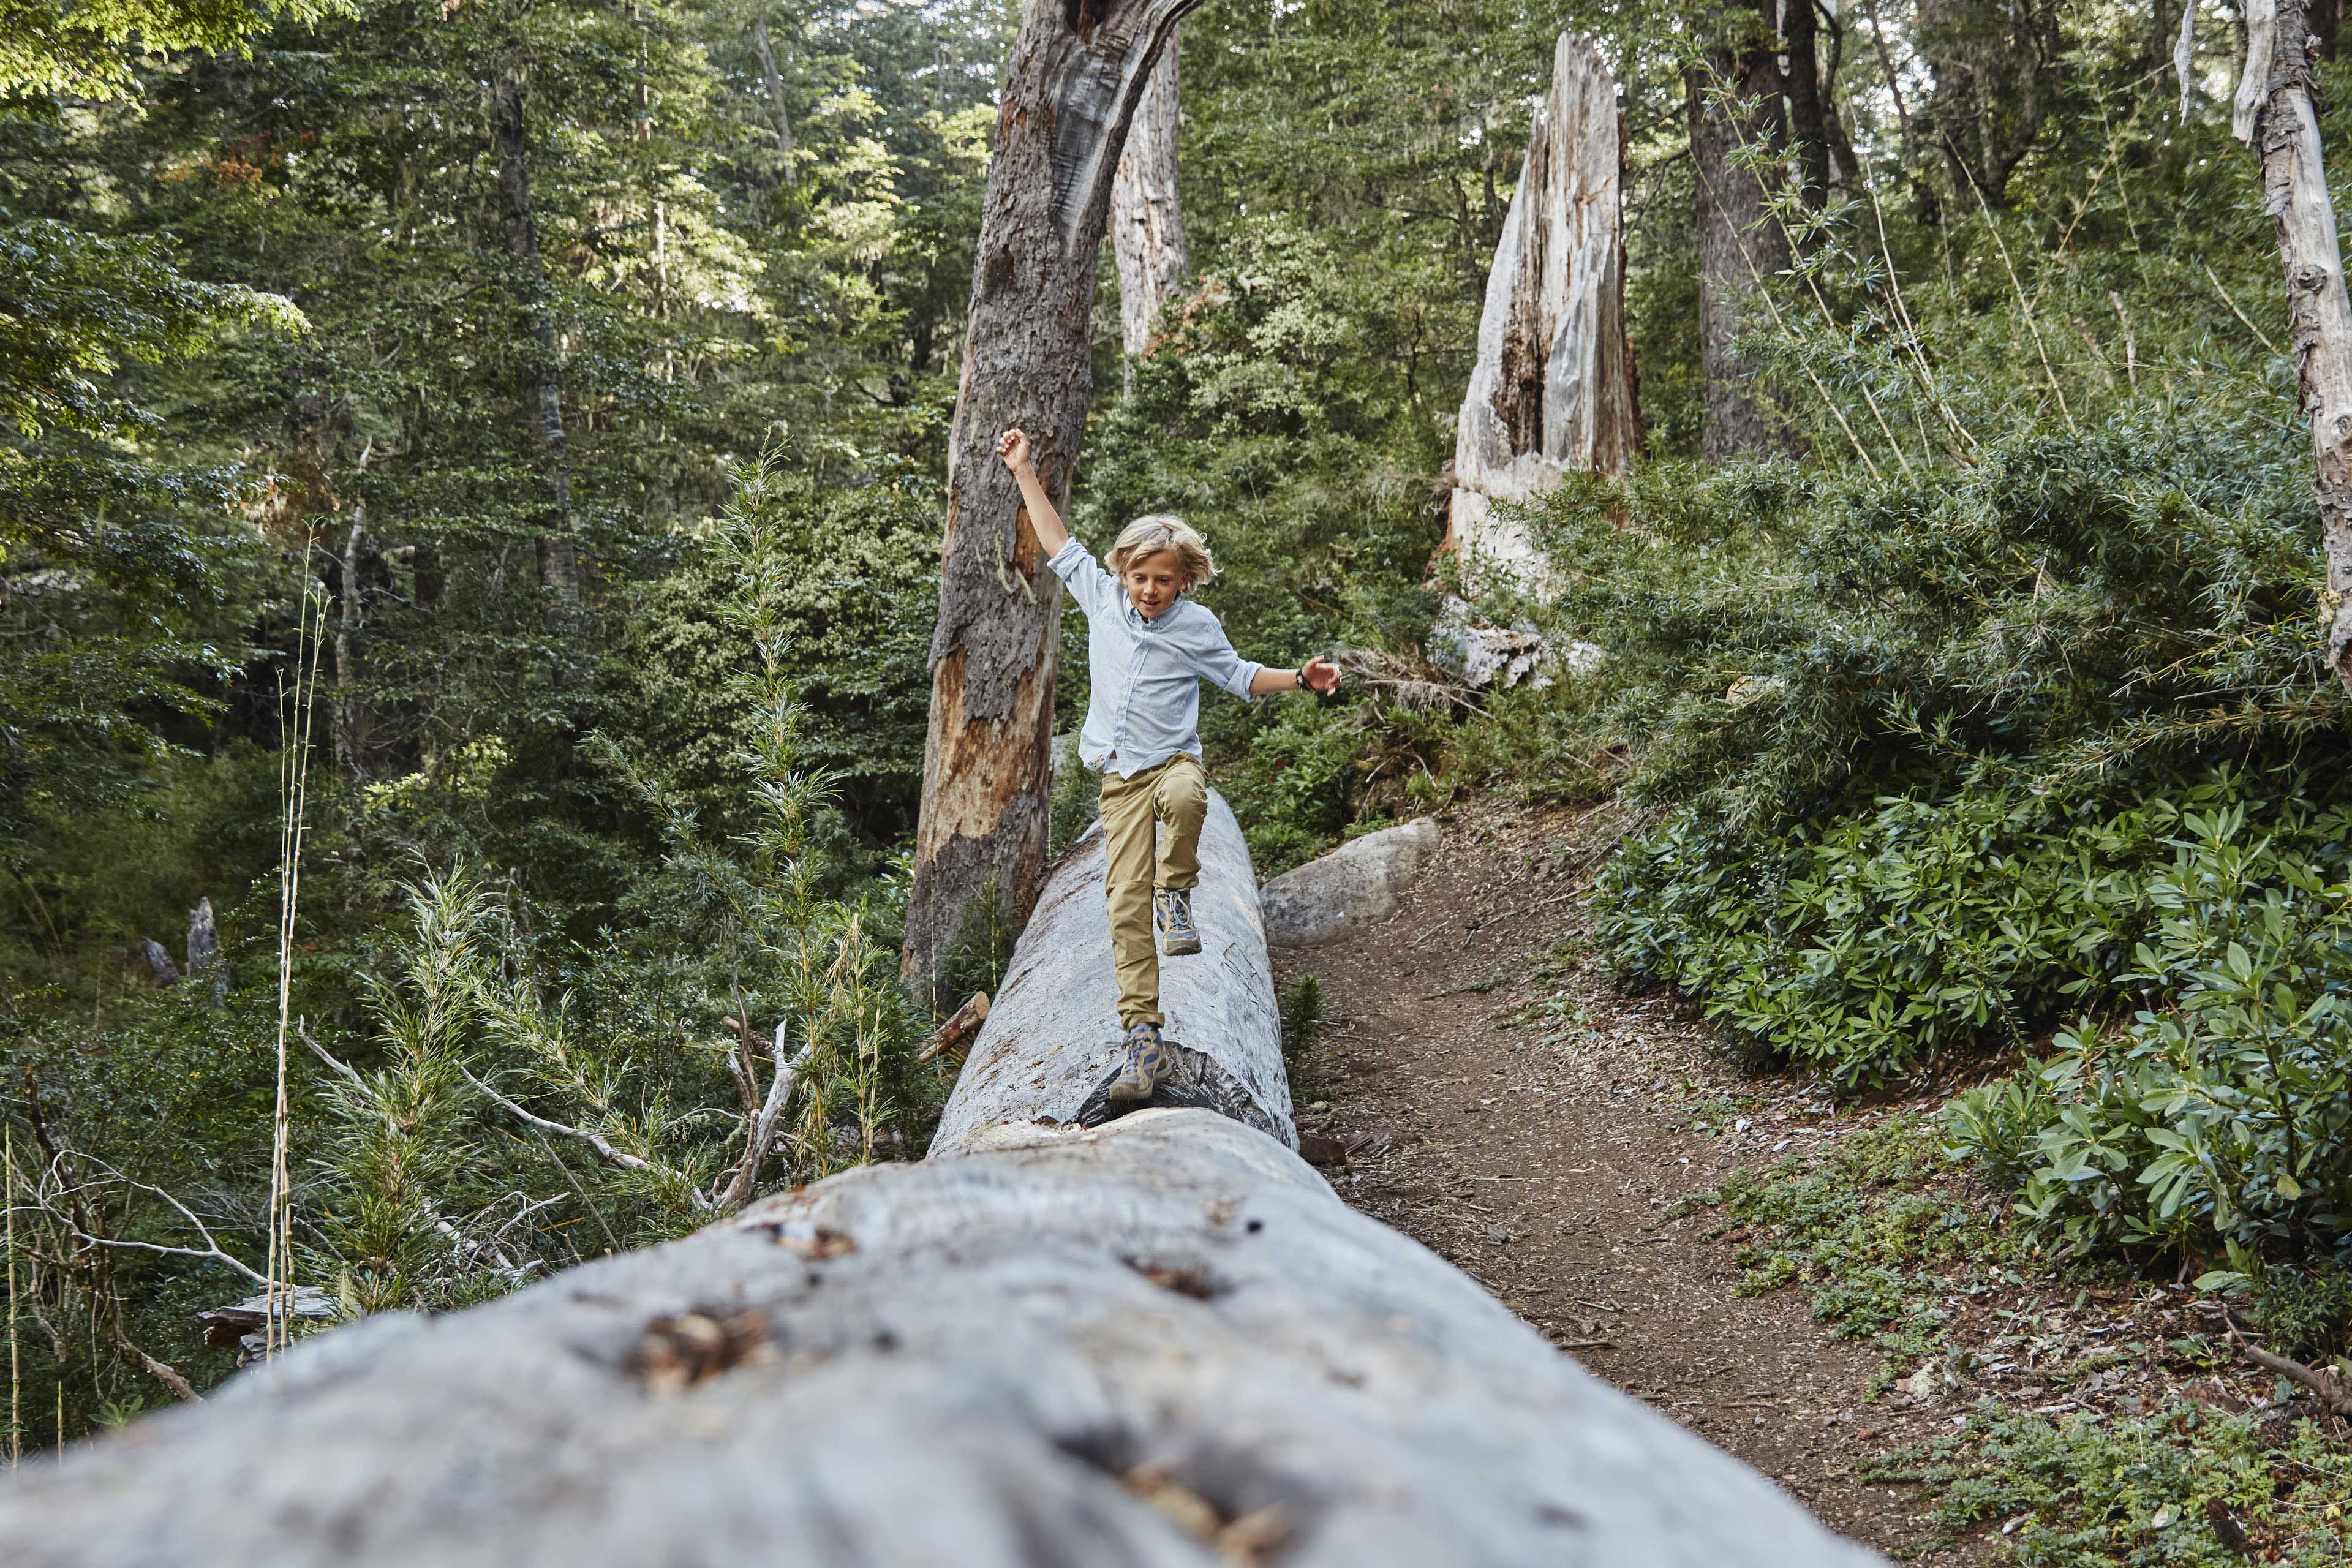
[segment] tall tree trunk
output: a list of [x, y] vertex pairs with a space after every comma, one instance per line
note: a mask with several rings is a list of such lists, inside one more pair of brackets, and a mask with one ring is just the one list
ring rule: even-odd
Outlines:
[[537, 238], [530, 195], [528, 129], [523, 99], [523, 68], [510, 58], [499, 62], [490, 85], [491, 113], [507, 246], [514, 270], [523, 331], [531, 346], [524, 379], [531, 411], [532, 443], [541, 473], [542, 500], [538, 552], [541, 584], [566, 602], [577, 603], [582, 594], [577, 543], [571, 531], [571, 500], [567, 440], [562, 414], [562, 374], [549, 285]]
[[1826, 197], [1829, 184], [1831, 142], [1817, 45], [1818, 26], [1813, 0], [1778, 0], [1782, 12], [1781, 31], [1788, 60], [1786, 85], [1790, 135], [1809, 207], [1819, 208]]
[[[2348, 689], [2352, 689], [2352, 297], [2347, 297], [2335, 214], [2326, 182], [2306, 38], [2308, 23], [2303, 0], [2278, 0], [2269, 48], [2249, 47], [2246, 88], [2262, 91], [2252, 117], [2252, 142], [2260, 153], [2266, 209], [2275, 217], [2304, 411], [2311, 422], [2315, 454], [2315, 488], [2327, 574], [2325, 658]], [[2273, 0], [2248, 0], [2250, 35], [2258, 37]]]
[[957, 411], [951, 433], [940, 615], [930, 654], [934, 682], [903, 964], [908, 979], [929, 987], [963, 940], [1018, 928], [1034, 901], [1044, 868], [1048, 803], [1048, 757], [1061, 590], [1044, 560], [1013, 483], [992, 450], [996, 435], [1010, 425], [1026, 429], [1049, 494], [1066, 497], [1092, 391], [1089, 326], [1100, 247], [1127, 129], [1162, 47], [1195, 0], [1027, 0], [1008, 67], [978, 242]]
[[365, 779], [365, 732], [368, 721], [365, 700], [360, 687], [358, 639], [363, 623], [362, 587], [363, 561], [372, 545], [367, 532], [365, 499], [354, 500], [340, 565], [338, 604], [333, 642], [336, 689], [334, 747], [339, 773], [344, 784], [354, 788]]
[[783, 182], [788, 184], [793, 182], [794, 171], [791, 159], [795, 145], [785, 105], [783, 86], [762, 10], [754, 19], [752, 36], [756, 55], [761, 66], [775, 128], [779, 151], [784, 157]]
[[1686, 85], [1696, 186], [1702, 402], [1702, 456], [1716, 461], [1744, 454], [1790, 449], [1790, 444], [1757, 391], [1751, 368], [1735, 348], [1736, 340], [1768, 316], [1760, 293], [1791, 261], [1786, 237], [1767, 208], [1759, 172], [1735, 156], [1743, 146], [1785, 145], [1780, 77], [1764, 16], [1744, 4], [1727, 12], [1726, 23], [1740, 31], [1706, 53], [1706, 67], [1687, 73]]
[[1190, 270], [1177, 180], [1179, 111], [1177, 39], [1171, 35], [1150, 75], [1132, 121], [1114, 184], [1112, 231], [1120, 289], [1123, 350], [1129, 362], [1149, 352], [1160, 312]]
[[2313, 0], [2308, 11], [2308, 27], [2310, 35], [2318, 41], [2312, 52], [2315, 58], [2331, 60], [2336, 58], [2341, 15], [2341, 0]]

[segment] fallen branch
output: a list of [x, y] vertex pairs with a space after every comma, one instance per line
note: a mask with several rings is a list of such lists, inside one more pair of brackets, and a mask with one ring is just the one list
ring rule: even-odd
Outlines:
[[[103, 1248], [142, 1251], [221, 1262], [264, 1289], [270, 1287], [268, 1279], [218, 1246], [208, 1227], [183, 1202], [166, 1190], [129, 1177], [107, 1163], [69, 1149], [56, 1155], [49, 1171], [58, 1183], [58, 1196], [69, 1201], [66, 1210], [50, 1206], [47, 1195], [37, 1189], [33, 1195], [82, 1244]], [[195, 1229], [205, 1245], [200, 1247], [186, 1247], [107, 1236], [89, 1226], [80, 1199], [82, 1193], [105, 1184], [82, 1182], [68, 1185], [61, 1162], [68, 1158], [78, 1159], [100, 1170], [115, 1184], [156, 1196], [171, 1206]]]
[[772, 1143], [777, 1125], [815, 1047], [812, 1038], [787, 1063], [784, 1057], [785, 1023], [780, 1020], [776, 1027], [772, 1058], [777, 1065], [764, 1103], [748, 1122], [745, 1153], [724, 1190], [708, 1200], [697, 1194], [697, 1203], [702, 1206], [722, 1211], [739, 1205], [751, 1195]]
[[297, 1024], [297, 1032], [310, 1050], [331, 1069], [353, 1084], [361, 1084], [362, 1080], [358, 1071], [327, 1051], [312, 1036], [308, 1026], [307, 1019]]
[[1449, 710], [1463, 713], [1475, 712], [1479, 705], [1475, 689], [1424, 661], [1413, 662], [1372, 648], [1343, 648], [1332, 655], [1333, 659], [1352, 680], [1385, 693], [1393, 705], [1409, 712], [1433, 712]]
[[2352, 1421], [2352, 1388], [2341, 1387], [2333, 1371], [2321, 1370], [2254, 1345], [2243, 1338], [2231, 1324], [2231, 1336], [2244, 1358], [2304, 1387], [2315, 1395], [2326, 1410], [2340, 1417]]
[[961, 1051], [987, 1017], [991, 1007], [991, 999], [986, 992], [979, 992], [940, 1026], [919, 1053], [918, 1060], [928, 1062], [950, 1050]]
[[[501, 1108], [530, 1126], [586, 1143], [605, 1159], [624, 1168], [651, 1173], [661, 1173], [658, 1166], [641, 1157], [615, 1149], [604, 1137], [593, 1131], [538, 1116], [497, 1091], [462, 1066], [458, 1070], [467, 1082]], [[709, 1206], [698, 1193], [693, 1195], [698, 1207]]]

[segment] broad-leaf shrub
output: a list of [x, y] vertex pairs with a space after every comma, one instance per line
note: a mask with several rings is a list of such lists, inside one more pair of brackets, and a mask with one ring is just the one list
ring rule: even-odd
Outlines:
[[2056, 1037], [2053, 1054], [2013, 1081], [1964, 1093], [1948, 1113], [1956, 1152], [2024, 1173], [2022, 1213], [2074, 1239], [2200, 1251], [2234, 1243], [2233, 1258], [2352, 1233], [2352, 815], [2288, 801], [2274, 807], [2267, 833], [2250, 829], [2244, 807], [2185, 816], [2172, 866], [2144, 879], [2137, 891], [2156, 919], [2118, 984], [2151, 998], [2126, 1016], [2095, 1015]]
[[2071, 1012], [2123, 996], [2134, 946], [2152, 925], [2154, 893], [2189, 842], [2221, 818], [2241, 821], [2247, 801], [2285, 813], [2309, 832], [2337, 820], [2289, 794], [2281, 801], [2227, 770], [2176, 791], [2156, 783], [2124, 804], [1974, 781], [1948, 798], [1884, 797], [1867, 813], [1797, 823], [1778, 836], [1739, 836], [1690, 812], [1629, 848], [1604, 876], [1599, 933], [1620, 970], [1703, 998], [1709, 1016], [1759, 1053], [1792, 1055], [1847, 1082], [1874, 1080], [1959, 1047], [2029, 1042]]
[[1870, 809], [1882, 795], [1929, 799], [1982, 771], [2032, 791], [2088, 795], [2083, 782], [2147, 759], [2175, 778], [2252, 748], [2337, 750], [2346, 702], [2316, 662], [2308, 616], [2321, 577], [2308, 501], [2307, 459], [2274, 431], [2215, 408], [2205, 424], [2148, 412], [2079, 436], [2034, 431], [1988, 443], [1973, 467], [1894, 479], [1769, 463], [1706, 472], [1656, 464], [1621, 484], [1566, 485], [1530, 517], [1563, 583], [1555, 603], [1529, 610], [1557, 636], [1600, 644], [1610, 654], [1594, 724], [1636, 754], [1628, 783], [1636, 799], [1696, 805], [1730, 827], [1769, 833]]
[[2219, 1242], [2252, 1248], [2352, 1232], [2352, 810], [2315, 800], [2315, 781], [2293, 771], [2270, 778], [2226, 769], [2173, 794], [2154, 784], [2118, 805], [1976, 785], [1940, 802], [1890, 797], [1872, 811], [1747, 845], [1688, 816], [1630, 850], [1608, 877], [1599, 933], [1620, 967], [1694, 994], [1737, 1039], [1807, 1060], [1843, 1081], [1870, 1080], [1957, 1047], [2053, 1040], [2046, 1058], [2021, 1075], [1963, 1093], [1946, 1113], [1953, 1150], [2022, 1187], [2025, 1214], [2076, 1241], [2212, 1250]]

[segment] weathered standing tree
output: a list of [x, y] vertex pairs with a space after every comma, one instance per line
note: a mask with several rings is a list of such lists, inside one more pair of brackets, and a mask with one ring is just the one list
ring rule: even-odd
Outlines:
[[1123, 352], [1130, 363], [1149, 351], [1161, 310], [1191, 269], [1178, 188], [1178, 43], [1172, 35], [1162, 50], [1132, 120], [1114, 185], [1112, 235], [1120, 290]]
[[2309, 22], [2304, 0], [2248, 0], [2249, 49], [2239, 104], [2252, 112], [2239, 121], [2260, 155], [2266, 209], [2276, 220], [2303, 410], [2311, 422], [2315, 458], [2315, 489], [2326, 566], [2325, 656], [2331, 669], [2352, 690], [2352, 295], [2347, 295], [2335, 213], [2326, 177], [2311, 66]]
[[1011, 479], [992, 451], [996, 434], [1013, 425], [1029, 431], [1039, 472], [1057, 502], [1066, 496], [1092, 392], [1088, 327], [1098, 258], [1127, 130], [1163, 47], [1195, 0], [1026, 0], [1006, 73], [977, 247], [961, 378], [950, 443], [940, 614], [930, 653], [933, 689], [903, 964], [908, 980], [929, 987], [962, 942], [1018, 926], [1034, 902], [1044, 871], [1047, 824], [1049, 746], [1060, 595]]
[[1529, 146], [1492, 263], [1478, 333], [1478, 355], [1459, 419], [1448, 542], [1538, 590], [1547, 585], [1543, 559], [1522, 522], [1493, 503], [1525, 501], [1555, 486], [1570, 471], [1625, 474], [1642, 441], [1631, 349], [1624, 331], [1620, 128], [1614, 76], [1590, 41], [1564, 33], [1557, 42], [1550, 87], [1533, 121]]
[[1735, 342], [1766, 317], [1761, 292], [1791, 261], [1786, 235], [1769, 211], [1761, 171], [1741, 150], [1786, 146], [1781, 77], [1774, 49], [1776, 36], [1764, 0], [1730, 0], [1719, 20], [1719, 37], [1685, 77], [1696, 184], [1702, 396], [1701, 450], [1710, 461], [1757, 452], [1788, 449], [1790, 438], [1771, 413]]

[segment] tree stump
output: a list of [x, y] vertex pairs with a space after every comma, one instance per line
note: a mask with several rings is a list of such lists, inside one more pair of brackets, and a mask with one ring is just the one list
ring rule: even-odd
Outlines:
[[1524, 587], [1543, 588], [1547, 569], [1523, 522], [1494, 510], [1496, 502], [1522, 502], [1553, 488], [1570, 471], [1626, 472], [1642, 442], [1631, 358], [1623, 326], [1619, 125], [1613, 77], [1591, 42], [1564, 33], [1557, 43], [1550, 89], [1537, 112], [1528, 153], [1492, 264], [1479, 330], [1477, 358], [1458, 424], [1448, 540], [1476, 561], [1502, 570]]

